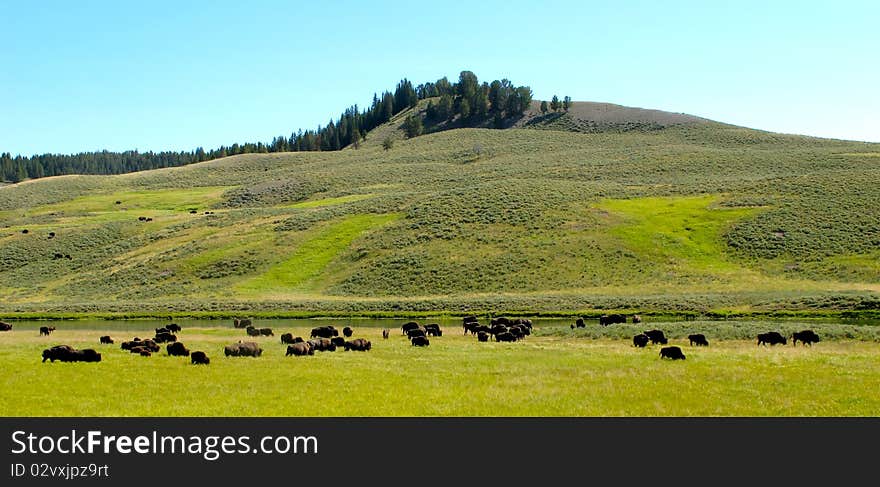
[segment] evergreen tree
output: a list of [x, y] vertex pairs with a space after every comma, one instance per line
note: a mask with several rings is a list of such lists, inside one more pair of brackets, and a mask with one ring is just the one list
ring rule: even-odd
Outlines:
[[564, 111], [568, 112], [570, 107], [572, 106], [571, 96], [565, 96], [562, 104]]
[[544, 101], [542, 101], [540, 106], [540, 110], [542, 114], [546, 114], [548, 110], [548, 105], [545, 99]]
[[417, 114], [413, 113], [406, 118], [404, 124], [404, 129], [406, 134], [408, 138], [412, 138], [418, 136], [422, 134], [424, 129], [423, 124], [421, 117]]
[[551, 100], [550, 107], [554, 112], [558, 111], [560, 107], [560, 103], [558, 97], [554, 95]]

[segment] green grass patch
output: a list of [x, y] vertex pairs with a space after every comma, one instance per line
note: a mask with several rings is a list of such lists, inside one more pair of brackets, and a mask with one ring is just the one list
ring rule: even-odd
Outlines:
[[326, 198], [290, 204], [284, 205], [279, 205], [279, 207], [286, 208], [313, 208], [337, 205], [365, 200], [376, 196], [372, 194], [353, 194], [344, 196], [331, 198]]
[[396, 220], [400, 216], [395, 214], [377, 215], [368, 214], [349, 216], [320, 227], [309, 234], [287, 259], [271, 268], [261, 275], [245, 282], [239, 286], [240, 290], [252, 295], [300, 292], [314, 290], [308, 286], [320, 276], [336, 257], [366, 232]]

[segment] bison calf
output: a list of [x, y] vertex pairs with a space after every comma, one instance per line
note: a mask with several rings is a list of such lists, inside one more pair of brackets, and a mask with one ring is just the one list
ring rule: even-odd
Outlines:
[[110, 336], [101, 336], [100, 339], [100, 343], [103, 344], [113, 344], [114, 342]]
[[56, 330], [56, 328], [54, 327], [50, 327], [42, 326], [44, 327], [40, 327], [39, 332], [41, 336], [46, 335], [44, 336], [49, 336], [51, 332]]

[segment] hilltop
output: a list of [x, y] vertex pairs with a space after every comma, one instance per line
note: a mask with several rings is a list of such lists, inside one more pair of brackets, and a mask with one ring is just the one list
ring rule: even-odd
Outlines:
[[[330, 152], [244, 154], [184, 166], [113, 176], [64, 176], [0, 187], [0, 312], [76, 312], [281, 311], [306, 310], [319, 312], [516, 310], [544, 312], [601, 309], [663, 311], [871, 310], [880, 307], [880, 187], [864, 183], [880, 177], [880, 145], [760, 132], [679, 114], [576, 101], [569, 112], [542, 119], [532, 111], [508, 131], [477, 128], [450, 129], [409, 139], [400, 136], [398, 124], [411, 113], [403, 112], [370, 132], [359, 147]], [[381, 141], [391, 133], [399, 136], [390, 150], [383, 149]]]

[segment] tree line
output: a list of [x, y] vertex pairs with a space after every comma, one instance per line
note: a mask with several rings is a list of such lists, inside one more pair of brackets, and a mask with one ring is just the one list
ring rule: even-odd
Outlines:
[[[458, 122], [462, 125], [476, 125], [492, 120], [495, 127], [502, 128], [505, 119], [524, 114], [532, 101], [532, 90], [527, 86], [515, 86], [507, 79], [480, 83], [476, 75], [469, 71], [462, 71], [457, 82], [451, 82], [445, 77], [415, 86], [405, 78], [399, 82], [394, 90], [374, 95], [370, 107], [362, 110], [356, 104], [345, 110], [340, 116], [317, 128], [274, 137], [271, 142], [237, 143], [206, 151], [200, 147], [191, 151], [140, 152], [135, 150], [120, 152], [101, 151], [72, 154], [45, 154], [28, 157], [6, 153], [0, 154], [0, 179], [10, 182], [68, 174], [117, 174], [168, 167], [180, 166], [238, 154], [307, 151], [334, 151], [349, 146], [358, 147], [367, 132], [388, 121], [401, 112], [417, 105], [420, 100], [434, 98], [428, 104], [425, 116], [432, 123]], [[424, 129], [421, 114], [405, 121], [405, 129], [409, 137], [420, 135]]]

